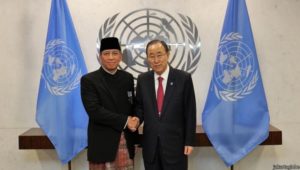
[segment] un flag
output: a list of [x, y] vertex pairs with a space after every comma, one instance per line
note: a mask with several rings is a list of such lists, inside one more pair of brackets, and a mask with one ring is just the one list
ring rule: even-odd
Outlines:
[[269, 119], [269, 113], [261, 76], [254, 42], [245, 0], [229, 0], [218, 50], [213, 72], [213, 76], [211, 81], [207, 98], [202, 116], [202, 121], [203, 127], [215, 149], [227, 166], [231, 166], [244, 157], [268, 137]]
[[40, 83], [37, 103], [36, 120], [39, 125], [43, 130], [53, 144], [62, 163], [66, 163], [69, 161], [87, 146], [87, 130], [88, 118], [82, 103], [80, 95], [80, 77], [87, 72], [84, 60], [77, 37], [67, 4], [65, 0], [52, 0], [45, 51], [44, 56], [42, 72]]

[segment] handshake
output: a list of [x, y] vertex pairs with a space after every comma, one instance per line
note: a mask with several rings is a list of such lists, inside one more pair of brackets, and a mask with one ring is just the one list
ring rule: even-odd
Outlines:
[[134, 132], [138, 129], [139, 123], [140, 125], [139, 119], [140, 118], [136, 117], [129, 116], [128, 118], [127, 127], [133, 132]]

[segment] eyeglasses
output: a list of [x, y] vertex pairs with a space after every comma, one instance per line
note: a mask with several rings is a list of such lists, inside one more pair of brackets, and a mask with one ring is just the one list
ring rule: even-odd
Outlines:
[[149, 60], [154, 61], [156, 59], [160, 60], [167, 54], [165, 53], [160, 53], [156, 55], [152, 54], [151, 53], [148, 57]]

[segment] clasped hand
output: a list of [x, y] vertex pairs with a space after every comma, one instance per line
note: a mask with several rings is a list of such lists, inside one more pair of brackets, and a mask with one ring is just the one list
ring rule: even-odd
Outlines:
[[129, 116], [128, 118], [127, 127], [133, 132], [135, 132], [137, 129], [139, 125], [139, 119], [140, 118], [136, 117]]

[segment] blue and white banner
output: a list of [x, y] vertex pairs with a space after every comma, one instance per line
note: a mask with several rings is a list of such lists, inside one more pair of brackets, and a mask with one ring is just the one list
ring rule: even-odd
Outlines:
[[66, 1], [67, 0], [52, 0], [51, 10], [50, 14], [46, 44], [44, 55], [43, 65], [37, 104], [36, 121], [43, 130], [53, 144], [62, 163], [66, 163], [69, 161], [87, 146], [87, 131], [88, 117], [83, 106], [80, 95], [80, 79], [83, 74], [87, 73], [87, 71], [84, 60], [73, 23], [70, 14]]
[[254, 42], [245, 0], [229, 0], [215, 63], [212, 77], [207, 98], [202, 117], [202, 121], [203, 127], [215, 149], [227, 166], [231, 166], [244, 157], [268, 137], [269, 121], [269, 113], [261, 76]]

